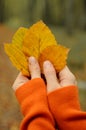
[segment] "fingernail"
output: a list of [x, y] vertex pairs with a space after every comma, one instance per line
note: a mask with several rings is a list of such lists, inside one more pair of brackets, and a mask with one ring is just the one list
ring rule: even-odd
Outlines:
[[28, 62], [32, 64], [36, 62], [36, 61], [35, 57], [31, 56], [31, 58], [30, 56], [28, 60], [30, 61]]
[[51, 66], [51, 62], [49, 61], [45, 61], [43, 65], [46, 67], [50, 67]]

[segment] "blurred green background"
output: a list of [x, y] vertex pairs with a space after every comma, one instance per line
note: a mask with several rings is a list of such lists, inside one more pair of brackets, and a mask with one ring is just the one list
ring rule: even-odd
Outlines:
[[86, 0], [0, 0], [0, 130], [18, 130], [20, 122], [21, 122], [22, 116], [20, 112], [19, 106], [11, 87], [18, 73], [18, 72], [15, 67], [14, 68], [5, 53], [4, 50], [3, 46], [4, 42], [11, 42], [12, 37], [16, 30], [21, 26], [28, 27], [32, 25], [34, 23], [40, 20], [43, 20], [49, 27], [54, 34], [58, 42], [59, 43], [67, 47], [71, 48], [68, 59], [68, 65], [71, 70], [75, 75], [77, 79], [79, 88], [79, 94], [81, 106], [82, 110], [86, 110], [86, 58]]

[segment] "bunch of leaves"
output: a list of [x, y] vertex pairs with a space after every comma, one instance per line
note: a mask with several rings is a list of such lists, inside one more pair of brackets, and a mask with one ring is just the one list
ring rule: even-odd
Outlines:
[[5, 46], [5, 50], [7, 54], [12, 62], [16, 67], [18, 69], [23, 73], [23, 75], [29, 76], [30, 75], [28, 65], [28, 57], [33, 56], [37, 59], [40, 65], [42, 71], [43, 62], [46, 60], [50, 60], [51, 62], [54, 66], [57, 72], [58, 72], [62, 69], [63, 69], [66, 64], [67, 57], [69, 50], [69, 49], [57, 43], [54, 36], [48, 27], [41, 21], [40, 21], [30, 27], [29, 29], [27, 28], [22, 27], [18, 29], [16, 33], [14, 35], [12, 41], [12, 43], [7, 43], [3, 46]]

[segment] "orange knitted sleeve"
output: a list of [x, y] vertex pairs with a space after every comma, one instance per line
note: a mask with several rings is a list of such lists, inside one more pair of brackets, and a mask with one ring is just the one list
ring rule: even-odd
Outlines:
[[29, 81], [18, 89], [16, 91], [16, 95], [19, 102], [21, 106], [21, 110], [24, 116], [24, 118], [21, 124], [20, 129], [21, 130], [55, 130], [54, 125], [54, 121], [52, 116], [50, 112], [48, 107], [47, 98], [46, 87], [42, 79], [40, 78], [36, 78], [38, 79], [34, 79]]
[[76, 86], [67, 86], [69, 87], [65, 87], [57, 90], [49, 94], [48, 97], [49, 104], [51, 111], [53, 114], [58, 125], [59, 130], [86, 130], [86, 112], [81, 111], [80, 106], [79, 100], [78, 97], [78, 90]]

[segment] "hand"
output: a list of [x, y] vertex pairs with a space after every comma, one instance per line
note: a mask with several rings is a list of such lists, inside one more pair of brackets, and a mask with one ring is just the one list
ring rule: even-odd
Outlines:
[[[76, 81], [75, 77], [70, 71], [67, 66], [62, 70], [59, 72], [58, 77], [58, 79], [56, 73], [56, 72], [53, 66], [50, 61], [45, 61], [43, 65], [44, 74], [46, 79], [47, 85], [47, 91], [48, 93], [53, 91], [59, 88], [72, 85], [76, 85]], [[41, 74], [40, 67], [37, 61], [34, 57], [30, 57], [29, 60], [29, 68], [31, 76], [31, 79], [37, 78], [41, 78]], [[15, 81], [13, 85], [13, 89], [15, 90], [19, 88], [20, 86], [29, 81], [30, 80], [26, 77], [21, 74], [23, 73], [20, 73]]]
[[[28, 65], [31, 76], [31, 79], [37, 78], [41, 78], [41, 74], [39, 65], [37, 61], [34, 57], [30, 57], [29, 60], [29, 65]], [[17, 89], [30, 80], [29, 78], [24, 76], [24, 74], [23, 76], [21, 72], [20, 72], [15, 81], [12, 87], [15, 92], [16, 90]]]
[[47, 91], [50, 92], [51, 92], [59, 88], [73, 85], [77, 85], [77, 82], [75, 77], [72, 73], [68, 68], [66, 65], [58, 74], [58, 79], [57, 76], [55, 69], [51, 63], [52, 62], [46, 61], [44, 63], [43, 69], [44, 67], [44, 72], [47, 82]]

